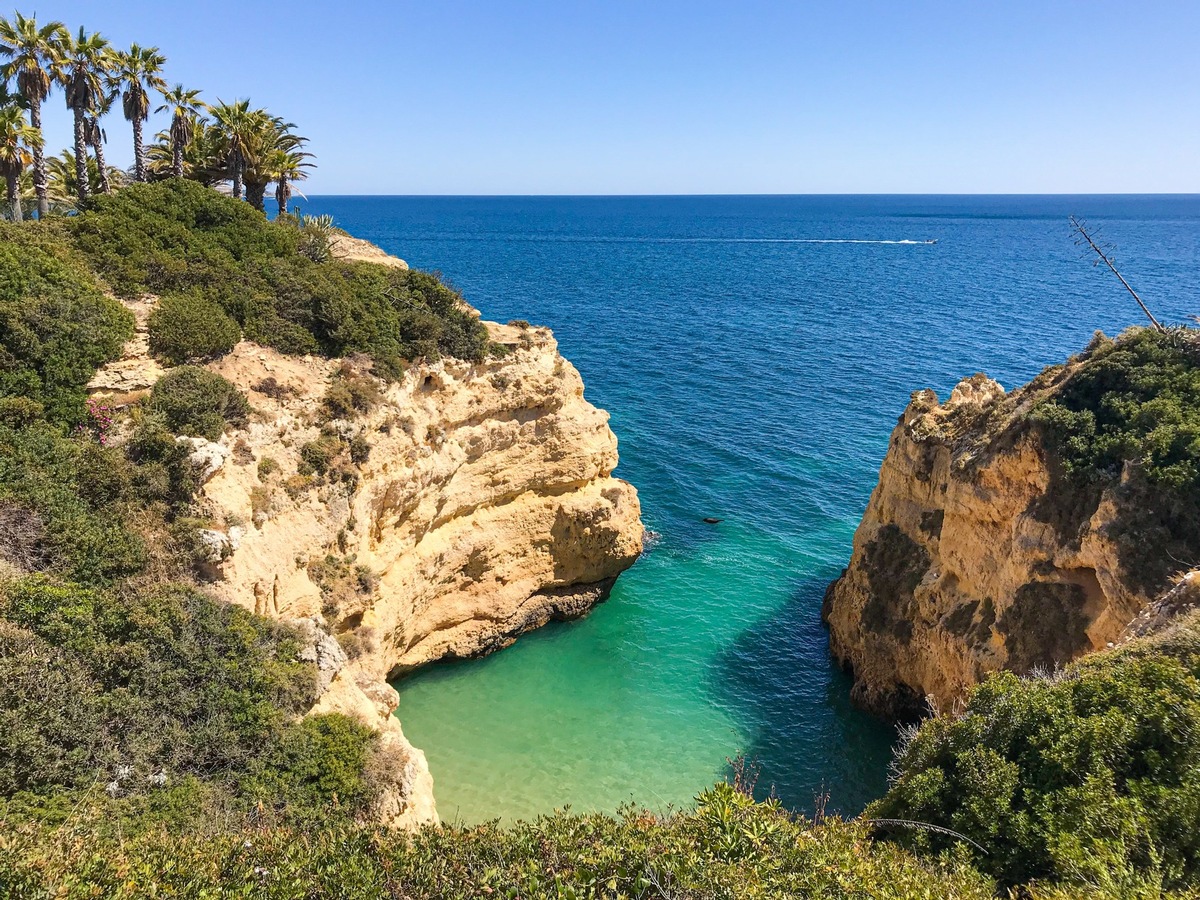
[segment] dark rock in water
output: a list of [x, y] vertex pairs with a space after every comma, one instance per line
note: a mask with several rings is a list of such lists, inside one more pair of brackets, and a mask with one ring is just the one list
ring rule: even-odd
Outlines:
[[707, 517], [703, 519], [703, 523], [710, 524], [717, 524], [724, 520], [713, 517]]
[[662, 539], [662, 533], [647, 529], [644, 534], [642, 556], [648, 555], [652, 550], [658, 546]]

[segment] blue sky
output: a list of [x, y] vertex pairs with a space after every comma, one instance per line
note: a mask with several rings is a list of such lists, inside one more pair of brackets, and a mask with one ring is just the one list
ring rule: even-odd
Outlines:
[[[246, 97], [299, 124], [321, 164], [305, 189], [311, 193], [549, 193], [1200, 192], [1200, 2], [1018, 1], [996, 2], [682, 2], [649, 0], [333, 2], [247, 0], [176, 5], [140, 0], [38, 0], [22, 10], [100, 31], [116, 44], [157, 44], [169, 58], [168, 79], [203, 89], [208, 100]], [[50, 147], [67, 146], [71, 132], [60, 92], [55, 92], [47, 115]], [[125, 166], [131, 154], [126, 124], [116, 116], [108, 124], [111, 158]]]

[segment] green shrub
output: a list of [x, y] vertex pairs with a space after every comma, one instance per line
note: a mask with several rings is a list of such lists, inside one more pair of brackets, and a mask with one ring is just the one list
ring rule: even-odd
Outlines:
[[367, 462], [370, 456], [371, 446], [364, 435], [360, 432], [351, 439], [348, 446], [351, 462], [357, 465], [361, 465]]
[[322, 434], [320, 437], [303, 445], [300, 449], [301, 461], [299, 474], [304, 475], [315, 473], [322, 476], [327, 473], [335, 460], [341, 453], [345, 447], [344, 442], [334, 434]]
[[241, 332], [237, 323], [227, 315], [222, 307], [194, 293], [165, 296], [149, 318], [149, 344], [151, 352], [169, 365], [176, 365], [192, 361], [214, 358], [229, 352], [240, 338]]
[[334, 801], [352, 811], [362, 809], [371, 798], [371, 789], [363, 775], [371, 750], [379, 738], [375, 731], [342, 715], [319, 715], [309, 717], [286, 730], [268, 753], [252, 762], [250, 773], [243, 777], [241, 786], [247, 795], [283, 812], [291, 811], [295, 817], [307, 810], [323, 810]]
[[[0, 223], [0, 398], [15, 398], [43, 405], [44, 415], [52, 421], [76, 424], [84, 419], [85, 386], [100, 365], [119, 357], [124, 343], [133, 335], [133, 316], [118, 303], [103, 294], [93, 275], [55, 231], [35, 223], [16, 225]], [[7, 406], [10, 421], [15, 407]]]
[[42, 422], [19, 430], [0, 425], [0, 504], [16, 504], [37, 516], [37, 547], [47, 567], [73, 579], [104, 582], [135, 574], [146, 560], [143, 542], [125, 519], [126, 506], [140, 501], [132, 466], [119, 450], [100, 447], [88, 438], [68, 439], [57, 429]]
[[1050, 495], [1056, 504], [1076, 510], [1064, 517], [1071, 531], [1091, 512], [1102, 489], [1118, 485], [1127, 464], [1131, 464], [1130, 479], [1123, 487], [1122, 515], [1114, 527], [1123, 565], [1149, 594], [1159, 590], [1181, 561], [1193, 558], [1200, 536], [1200, 332], [1182, 328], [1164, 334], [1140, 328], [1112, 342], [1095, 342], [1088, 356], [1052, 400], [1041, 404], [1032, 415], [1041, 426], [1057, 464]]
[[300, 252], [301, 231], [287, 223], [271, 223], [247, 205], [187, 180], [171, 179], [160, 183], [131, 186], [113, 195], [97, 197], [95, 203], [65, 226], [82, 253], [117, 292], [128, 297], [143, 293], [196, 295], [220, 307], [243, 328], [246, 337], [287, 353], [367, 354], [376, 361], [380, 374], [393, 378], [403, 370], [404, 361], [420, 356], [448, 355], [471, 360], [481, 360], [487, 352], [487, 331], [454, 291], [430, 274], [371, 264], [309, 259]]
[[1147, 329], [1140, 329], [1115, 341], [1099, 345], [1053, 400], [1043, 405], [1034, 416], [1046, 427], [1069, 475], [1090, 480], [1111, 480], [1120, 476], [1127, 460], [1138, 464], [1144, 478], [1164, 489], [1195, 492], [1200, 486], [1200, 351], [1195, 342], [1200, 333], [1184, 330], [1163, 334]]
[[4, 715], [21, 726], [7, 731], [0, 795], [18, 790], [81, 787], [109, 774], [116, 765], [133, 766], [134, 778], [123, 790], [145, 791], [149, 775], [162, 770], [174, 778], [187, 773], [209, 777], [246, 768], [253, 759], [278, 757], [277, 743], [289, 740], [290, 719], [307, 708], [315, 697], [315, 670], [295, 659], [300, 645], [290, 631], [233, 605], [219, 603], [187, 588], [163, 588], [144, 593], [120, 595], [36, 577], [9, 583], [0, 592], [0, 619], [7, 620], [0, 635], [0, 663], [14, 682], [36, 686], [36, 679], [54, 670], [46, 685], [69, 684], [75, 689], [45, 709], [46, 687], [5, 693]]
[[101, 737], [102, 713], [99, 691], [87, 668], [73, 655], [13, 623], [0, 618], [0, 679], [6, 688], [0, 692], [0, 797], [10, 797], [19, 791], [35, 791], [78, 783], [85, 773], [90, 773]]
[[42, 403], [23, 396], [13, 396], [9, 397], [0, 397], [0, 425], [11, 427], [20, 427], [31, 424], [45, 417], [45, 409]]
[[[1164, 639], [1085, 659], [1056, 678], [1023, 680], [1010, 673], [995, 675], [973, 691], [962, 716], [935, 718], [924, 725], [895, 761], [898, 777], [884, 798], [868, 809], [869, 816], [917, 821], [958, 831], [986, 849], [975, 857], [977, 865], [1010, 886], [1034, 879], [1119, 887], [1150, 880], [1178, 886], [1196, 884], [1200, 872], [1200, 761], [1200, 638], [1194, 625]], [[902, 834], [913, 846], [939, 848], [955, 843], [951, 837], [919, 829]]]
[[249, 410], [248, 400], [236, 387], [222, 376], [194, 366], [182, 366], [167, 373], [155, 385], [147, 402], [148, 411], [161, 415], [166, 425], [172, 432], [218, 440], [228, 426], [237, 426], [245, 423]]
[[120, 191], [94, 198], [87, 211], [70, 219], [66, 226], [80, 249], [116, 292], [124, 296], [205, 288], [205, 294], [228, 308], [239, 289], [254, 288], [253, 265], [272, 258], [296, 253], [296, 230], [267, 223], [264, 216], [245, 203], [235, 201], [197, 183], [183, 179], [172, 179], [157, 183], [132, 185]]
[[620, 816], [556, 814], [527, 824], [429, 828], [414, 834], [344, 826], [313, 830], [259, 829], [246, 835], [173, 835], [159, 831], [127, 839], [85, 840], [70, 828], [54, 833], [25, 828], [0, 837], [0, 880], [35, 898], [69, 883], [80, 896], [131, 896], [126, 885], [142, 896], [247, 896], [269, 900], [303, 897], [355, 900], [508, 897], [535, 900], [574, 898], [725, 900], [804, 898], [898, 900], [953, 897], [957, 900], [991, 900], [992, 885], [959, 863], [922, 861], [895, 847], [869, 843], [862, 826], [835, 820], [819, 827], [789, 817], [775, 804], [754, 804], [723, 785], [700, 796], [697, 811], [662, 817], [633, 808]]
[[380, 401], [382, 394], [376, 380], [367, 374], [355, 371], [351, 366], [344, 364], [341, 370], [333, 376], [322, 402], [325, 413], [332, 418], [352, 419], [358, 415], [370, 412]]
[[131, 435], [124, 448], [127, 455], [137, 465], [131, 477], [139, 499], [148, 504], [161, 502], [167, 504], [172, 512], [186, 508], [196, 489], [196, 474], [189, 460], [190, 448], [178, 443], [164, 415], [152, 413], [145, 416]]

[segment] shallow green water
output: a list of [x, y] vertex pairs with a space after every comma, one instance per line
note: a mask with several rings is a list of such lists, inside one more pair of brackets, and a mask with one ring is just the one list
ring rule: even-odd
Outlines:
[[[792, 573], [777, 563], [793, 554], [779, 541], [722, 523], [690, 545], [678, 546], [664, 537], [619, 581], [609, 601], [583, 620], [553, 625], [520, 639], [512, 648], [482, 660], [436, 665], [402, 682], [399, 715], [409, 736], [426, 750], [435, 777], [438, 806], [444, 820], [473, 822], [492, 817], [523, 818], [574, 804], [576, 808], [610, 810], [630, 801], [659, 810], [687, 804], [700, 788], [724, 777], [731, 755], [778, 756], [778, 749], [759, 746], [793, 735], [796, 753], [827, 763], [827, 741], [855, 748], [824, 774], [840, 783], [839, 802], [856, 809], [881, 782], [880, 756], [891, 732], [845, 708], [839, 717], [810, 714], [844, 704], [845, 685], [823, 657], [820, 639], [809, 644], [813, 658], [800, 659], [780, 647], [785, 633], [795, 639], [800, 611], [812, 612]], [[761, 657], [780, 649], [774, 664], [795, 670], [785, 698], [741, 697], [753, 672], [771, 682]], [[771, 774], [784, 774], [789, 801], [803, 788], [778, 764], [767, 766], [762, 787], [769, 792]], [[822, 786], [815, 780], [806, 801]], [[807, 731], [794, 734], [802, 720]]]

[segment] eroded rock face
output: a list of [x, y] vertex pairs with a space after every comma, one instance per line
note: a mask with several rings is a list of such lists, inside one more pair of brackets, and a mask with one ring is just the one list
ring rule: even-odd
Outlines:
[[[388, 677], [431, 661], [491, 653], [551, 619], [580, 616], [603, 599], [617, 574], [634, 562], [641, 550], [640, 508], [634, 488], [610, 474], [617, 463], [617, 446], [605, 413], [586, 402], [579, 373], [559, 355], [549, 330], [491, 326], [493, 337], [514, 347], [509, 357], [476, 364], [450, 360], [415, 367], [388, 387], [373, 411], [352, 420], [327, 421], [320, 402], [340, 362], [287, 357], [246, 342], [211, 367], [244, 389], [258, 413], [246, 428], [221, 439], [229, 458], [208, 477], [201, 494], [239, 539], [226, 545], [214, 588], [219, 595], [265, 616], [288, 620], [319, 617], [354, 657], [337, 674], [317, 710], [346, 709], [382, 729], [400, 769], [405, 772], [381, 816], [402, 825], [434, 817], [425, 757], [402, 738]], [[365, 460], [345, 466], [350, 478], [302, 476], [304, 446], [322, 438], [323, 432], [368, 447]]]
[[1071, 373], [1067, 366], [1008, 396], [996, 382], [979, 375], [962, 382], [943, 405], [930, 390], [916, 393], [893, 432], [876, 487], [854, 539], [851, 560], [842, 577], [829, 586], [823, 609], [834, 657], [854, 672], [856, 701], [873, 710], [894, 717], [923, 712], [930, 702], [943, 711], [951, 708], [988, 672], [1006, 668], [1021, 672], [1049, 669], [1116, 640], [1150, 598], [1126, 574], [1110, 526], [1122, 514], [1120, 485], [1073, 509], [1054, 477], [1054, 464], [1027, 412]]
[[[297, 618], [321, 614], [337, 632], [353, 632], [362, 640], [356, 668], [379, 679], [440, 658], [475, 656], [505, 645], [520, 633], [553, 618], [581, 614], [602, 598], [605, 586], [640, 554], [642, 530], [636, 490], [610, 475], [617, 462], [616, 442], [605, 413], [586, 402], [579, 373], [559, 355], [548, 330], [492, 326], [494, 337], [511, 341], [515, 348], [509, 357], [476, 364], [450, 360], [415, 367], [389, 388], [373, 411], [352, 421], [322, 421], [319, 404], [338, 362], [289, 358], [246, 342], [211, 367], [245, 390], [259, 414], [247, 428], [225, 437], [232, 457], [204, 486], [203, 495], [231, 520], [251, 523], [224, 565], [216, 590], [227, 599], [272, 617]], [[303, 446], [321, 438], [322, 430], [367, 444], [367, 459], [349, 467], [357, 483], [300, 476]], [[329, 555], [336, 562], [313, 571]]]
[[105, 396], [120, 403], [149, 390], [165, 372], [149, 352], [148, 320], [158, 303], [157, 297], [144, 296], [131, 300], [120, 300], [135, 316], [135, 336], [124, 346], [121, 358], [102, 367], [88, 384], [88, 390]]

